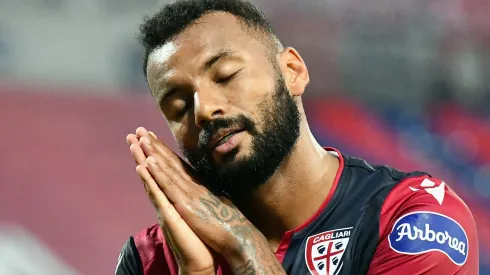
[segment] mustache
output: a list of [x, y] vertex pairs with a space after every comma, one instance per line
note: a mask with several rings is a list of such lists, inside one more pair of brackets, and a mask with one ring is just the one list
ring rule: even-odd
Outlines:
[[223, 129], [235, 128], [239, 129], [243, 129], [253, 135], [258, 132], [256, 128], [255, 123], [249, 118], [242, 114], [231, 118], [227, 118], [219, 117], [207, 122], [202, 126], [202, 130], [199, 134], [198, 147], [202, 149], [206, 148], [210, 141], [212, 137], [218, 130]]

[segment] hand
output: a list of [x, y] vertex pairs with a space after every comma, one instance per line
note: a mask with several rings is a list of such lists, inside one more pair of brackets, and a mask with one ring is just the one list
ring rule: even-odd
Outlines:
[[213, 253], [199, 238], [186, 223], [179, 214], [147, 170], [146, 162], [146, 158], [143, 151], [139, 145], [139, 140], [142, 133], [142, 129], [137, 129], [137, 135], [132, 134], [128, 135], [126, 139], [136, 163], [137, 163], [136, 171], [141, 178], [148, 196], [156, 209], [159, 222], [165, 237], [166, 241], [171, 247], [179, 267], [180, 274], [216, 274], [216, 266]]
[[[139, 139], [138, 143], [146, 159], [142, 164], [146, 166], [152, 177], [165, 196], [187, 224], [199, 237], [215, 251], [220, 254], [227, 254], [238, 248], [240, 242], [245, 242], [251, 237], [252, 233], [259, 233], [255, 228], [230, 201], [222, 197], [218, 198], [202, 185], [198, 181], [192, 168], [184, 161], [160, 141], [143, 128], [138, 128], [136, 134]], [[134, 147], [132, 151], [140, 150]]]
[[200, 184], [193, 169], [153, 135], [143, 128], [137, 128], [138, 147], [143, 151], [146, 158], [144, 164], [148, 168], [142, 171], [149, 171], [153, 180], [167, 201], [180, 216], [188, 227], [207, 245], [216, 252], [224, 256], [233, 270], [235, 274], [255, 274], [254, 272], [262, 274], [285, 274], [281, 265], [277, 260], [266, 239], [243, 215], [230, 201], [225, 198], [216, 196]]

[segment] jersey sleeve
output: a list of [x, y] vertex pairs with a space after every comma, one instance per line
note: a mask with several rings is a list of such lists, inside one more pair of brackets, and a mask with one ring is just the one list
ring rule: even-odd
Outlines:
[[380, 219], [379, 242], [369, 268], [368, 275], [374, 275], [383, 274], [390, 275], [427, 274], [427, 275], [478, 274], [478, 242], [475, 222], [471, 213], [466, 205], [444, 181], [427, 176], [406, 179], [396, 186], [388, 195], [382, 206]]
[[[135, 256], [133, 258], [140, 259], [141, 273], [136, 273], [134, 274], [149, 275], [178, 275], [178, 266], [172, 251], [165, 239], [159, 224], [154, 224], [153, 226], [146, 228], [133, 236], [133, 243], [131, 246], [131, 250]], [[128, 273], [120, 273], [124, 275]], [[119, 273], [115, 274], [119, 275]]]
[[120, 253], [116, 267], [115, 275], [143, 275], [143, 271], [142, 264], [140, 257], [135, 245], [133, 237], [130, 237], [124, 245]]

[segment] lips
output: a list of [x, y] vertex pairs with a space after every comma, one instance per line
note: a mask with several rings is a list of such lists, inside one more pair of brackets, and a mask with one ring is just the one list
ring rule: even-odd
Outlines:
[[224, 129], [226, 130], [219, 131], [215, 134], [214, 134], [210, 140], [209, 147], [213, 149], [220, 145], [224, 143], [235, 134], [240, 132], [244, 130], [242, 129]]

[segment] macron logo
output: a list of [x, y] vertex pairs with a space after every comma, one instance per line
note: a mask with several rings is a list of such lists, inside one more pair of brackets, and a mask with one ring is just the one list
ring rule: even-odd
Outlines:
[[422, 189], [433, 196], [441, 206], [442, 204], [444, 199], [445, 193], [445, 184], [446, 183], [442, 182], [437, 187], [435, 182], [431, 180], [426, 178], [422, 182], [419, 187], [420, 187], [420, 189], [409, 186], [410, 189], [415, 192], [418, 191]]

